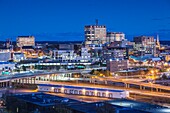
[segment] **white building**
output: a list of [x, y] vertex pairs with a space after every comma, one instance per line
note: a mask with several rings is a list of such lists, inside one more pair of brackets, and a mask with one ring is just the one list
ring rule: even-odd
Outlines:
[[20, 62], [18, 61], [25, 60], [26, 59], [24, 53], [14, 53], [13, 56], [13, 60], [16, 62]]
[[77, 57], [77, 54], [73, 52], [75, 51], [73, 50], [57, 50], [56, 52], [56, 56], [57, 60], [64, 61], [75, 61]]
[[107, 42], [109, 42], [120, 41], [125, 40], [125, 34], [121, 32], [107, 32]]
[[0, 61], [6, 62], [7, 61], [11, 60], [11, 52], [0, 52]]
[[9, 68], [13, 70], [14, 68], [15, 70], [15, 63], [9, 62], [0, 62], [0, 70], [2, 70], [6, 68], [8, 68], [9, 70]]
[[35, 37], [33, 36], [18, 36], [17, 39], [17, 45], [18, 47], [27, 46], [35, 46]]
[[91, 57], [90, 59], [90, 52], [89, 54], [87, 48], [82, 48], [81, 51], [81, 56], [80, 56], [75, 53], [74, 54], [74, 50], [56, 50], [56, 54], [53, 55], [56, 55], [57, 60], [65, 62], [86, 62], [90, 61]]
[[88, 53], [88, 49], [86, 48], [81, 48], [81, 56], [79, 56], [78, 55], [77, 60], [81, 62], [86, 62], [90, 61], [91, 57], [90, 53]]
[[106, 41], [106, 26], [102, 25], [88, 25], [90, 26], [85, 26], [85, 30], [84, 28], [85, 34], [85, 44], [87, 48], [89, 46], [87, 45], [96, 44], [94, 45], [104, 44]]
[[116, 90], [104, 88], [98, 88], [90, 87], [76, 86], [72, 86], [62, 85], [64, 86], [59, 85], [45, 84], [38, 84], [38, 91], [49, 92], [61, 93], [68, 94], [86, 96], [94, 96], [99, 97], [114, 98], [125, 98], [129, 97], [129, 92], [124, 90]]

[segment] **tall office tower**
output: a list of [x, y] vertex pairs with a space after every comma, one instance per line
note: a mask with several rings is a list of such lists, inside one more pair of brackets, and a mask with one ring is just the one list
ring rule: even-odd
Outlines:
[[139, 37], [134, 37], [135, 47], [135, 49], [139, 51], [143, 51], [147, 54], [154, 54], [155, 50], [154, 52], [155, 47], [154, 49], [155, 45], [155, 41], [153, 36], [137, 36]]
[[121, 41], [125, 39], [125, 34], [121, 32], [107, 32], [107, 42]]
[[18, 47], [29, 46], [35, 46], [35, 37], [33, 36], [18, 36], [17, 39], [17, 45]]
[[96, 25], [91, 25], [85, 26], [84, 30], [85, 34], [85, 46], [92, 45], [92, 44], [97, 45], [104, 44], [106, 41], [106, 26], [102, 25], [98, 25], [98, 21], [96, 21]]

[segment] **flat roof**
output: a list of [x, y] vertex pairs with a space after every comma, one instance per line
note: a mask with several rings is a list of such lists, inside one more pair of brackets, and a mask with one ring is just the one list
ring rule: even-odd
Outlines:
[[[52, 106], [57, 104], [55, 103], [63, 103], [69, 105], [69, 104], [73, 104], [82, 103], [82, 102], [75, 100], [62, 97], [48, 94], [42, 93], [33, 93], [31, 94], [15, 94], [14, 97], [18, 97], [17, 98], [27, 102], [35, 104], [39, 106]], [[65, 102], [63, 101], [68, 100], [68, 102]]]
[[60, 85], [46, 84], [38, 84], [38, 86], [46, 86], [53, 87], [57, 87], [61, 88], [61, 87], [75, 89], [83, 89], [92, 90], [103, 91], [116, 92], [124, 92], [124, 90], [114, 90], [106, 88], [96, 88], [86, 87], [74, 86], [64, 85]]
[[44, 107], [53, 106], [57, 104], [58, 104], [62, 103], [66, 105], [70, 108], [77, 111], [87, 113], [96, 113], [96, 111], [104, 106], [105, 103], [109, 105], [110, 106], [106, 108], [110, 110], [112, 107], [114, 111], [114, 109], [119, 111], [119, 113], [170, 113], [170, 108], [168, 108], [157, 105], [141, 102], [131, 100], [123, 99], [119, 99], [102, 102], [95, 102], [91, 103], [81, 102], [76, 100], [70, 99], [66, 102], [64, 102], [62, 101], [69, 99], [62, 97], [53, 95], [42, 93], [34, 93], [30, 94], [16, 94], [13, 96], [26, 102], [27, 102]]
[[135, 110], [140, 110], [153, 113], [170, 113], [170, 108], [165, 107], [153, 104], [142, 102], [135, 101], [131, 100], [123, 99], [116, 99], [118, 100], [114, 100], [108, 101], [108, 102], [113, 105], [125, 107], [130, 108], [137, 109]]
[[[70, 105], [69, 107], [80, 112], [89, 113], [95, 113], [100, 110], [105, 103], [103, 102], [96, 102], [94, 103], [85, 103], [77, 105]], [[119, 112], [120, 113], [149, 113], [144, 111], [133, 109], [134, 108], [129, 108], [118, 106], [113, 105], [108, 103], [109, 105], [109, 107], [106, 105], [107, 108], [105, 110], [109, 109], [108, 110], [108, 111], [112, 111], [113, 109], [113, 112], [118, 110]]]

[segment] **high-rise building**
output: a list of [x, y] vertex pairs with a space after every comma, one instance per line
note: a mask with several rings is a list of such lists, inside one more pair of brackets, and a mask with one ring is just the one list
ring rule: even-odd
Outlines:
[[153, 36], [137, 36], [139, 37], [134, 37], [135, 47], [136, 50], [141, 51], [142, 51], [146, 54], [153, 54], [154, 55], [156, 51], [155, 50], [155, 41]]
[[85, 26], [85, 30], [84, 28], [85, 34], [85, 44], [86, 46], [94, 44], [94, 45], [98, 45], [103, 44], [106, 42], [106, 26], [102, 25], [88, 25], [90, 26]]
[[107, 42], [109, 42], [120, 41], [125, 40], [125, 34], [121, 32], [107, 32]]
[[35, 46], [35, 37], [33, 36], [18, 36], [17, 39], [17, 45], [18, 47], [29, 46]]

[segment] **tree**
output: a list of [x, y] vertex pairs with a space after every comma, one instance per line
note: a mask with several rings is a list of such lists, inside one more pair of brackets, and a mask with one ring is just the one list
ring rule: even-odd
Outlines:
[[39, 113], [41, 112], [37, 109], [31, 112], [32, 113]]
[[35, 65], [35, 69], [38, 69], [38, 65]]
[[107, 103], [101, 103], [99, 104], [98, 105], [96, 111], [96, 113], [116, 113], [116, 110], [115, 109], [111, 104]]
[[167, 80], [168, 78], [166, 74], [163, 74], [162, 77], [163, 80]]
[[24, 71], [26, 71], [26, 68], [23, 64], [22, 69]]
[[55, 113], [74, 113], [65, 106], [67, 105], [61, 104], [57, 104], [55, 107]]
[[90, 73], [90, 74], [94, 74], [95, 70], [93, 69]]

